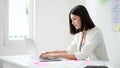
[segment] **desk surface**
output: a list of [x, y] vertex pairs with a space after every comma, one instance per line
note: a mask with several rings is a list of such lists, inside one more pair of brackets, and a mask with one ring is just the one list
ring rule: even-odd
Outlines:
[[0, 57], [0, 61], [4, 62], [2, 63], [7, 63], [5, 62], [10, 63], [16, 65], [23, 66], [27, 68], [40, 68], [38, 67], [43, 68], [83, 68], [88, 65], [99, 65], [97, 66], [101, 65], [104, 65], [109, 67], [110, 68], [114, 68], [110, 63], [103, 61], [79, 61], [75, 60], [63, 61], [47, 62], [40, 62], [36, 60], [32, 59], [31, 59], [29, 55], [17, 55], [15, 56], [2, 56]]

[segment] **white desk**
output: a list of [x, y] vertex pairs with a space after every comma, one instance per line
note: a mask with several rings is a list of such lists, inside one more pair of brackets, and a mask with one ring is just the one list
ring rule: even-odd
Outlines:
[[110, 64], [108, 62], [98, 61], [77, 61], [73, 60], [67, 61], [62, 61], [48, 62], [40, 62], [30, 58], [29, 55], [18, 55], [14, 56], [1, 56], [0, 59], [0, 68], [83, 68], [87, 65], [105, 65], [109, 67], [107, 68], [116, 68], [114, 67]]
[[1, 65], [0, 63], [1, 67], [0, 68], [2, 67], [5, 68], [29, 68], [28, 61], [29, 60], [24, 57], [28, 57], [29, 59], [29, 56], [27, 55], [17, 55], [15, 56], [1, 56], [0, 59]]

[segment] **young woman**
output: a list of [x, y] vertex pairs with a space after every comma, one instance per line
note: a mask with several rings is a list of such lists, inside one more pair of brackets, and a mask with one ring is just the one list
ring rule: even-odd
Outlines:
[[91, 59], [96, 60], [97, 58], [96, 54], [95, 53], [95, 49], [99, 46], [105, 45], [104, 44], [104, 42], [102, 34], [99, 28], [97, 28], [91, 19], [86, 8], [85, 7], [81, 5], [78, 5], [76, 6], [70, 11], [69, 16], [70, 32], [71, 34], [75, 35], [75, 37], [71, 43], [69, 47], [64, 50], [55, 51], [51, 51], [45, 52], [40, 55], [41, 58], [56, 57], [64, 58], [74, 60], [89, 59]]

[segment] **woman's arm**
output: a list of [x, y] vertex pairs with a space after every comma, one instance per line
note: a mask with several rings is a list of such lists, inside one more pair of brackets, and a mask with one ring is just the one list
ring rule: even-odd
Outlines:
[[65, 50], [57, 50], [53, 51], [44, 52], [40, 55], [40, 59], [41, 58], [54, 57], [52, 56], [57, 57], [58, 55], [59, 54], [67, 54], [67, 51]]
[[74, 54], [69, 54], [64, 50], [62, 51], [55, 51], [55, 53], [48, 53], [41, 56], [41, 58], [56, 57], [64, 58], [72, 60], [76, 60], [76, 58]]
[[74, 54], [67, 54], [69, 53], [66, 54], [62, 53], [57, 55], [59, 56], [57, 57], [64, 58], [72, 60], [77, 60], [77, 59]]
[[66, 50], [56, 50], [54, 51], [50, 51], [46, 53], [67, 53]]
[[75, 56], [73, 54], [77, 49], [77, 35], [75, 35], [74, 38], [69, 47], [64, 50], [58, 50], [45, 52], [40, 55], [40, 58], [55, 57], [58, 57], [70, 59], [75, 59]]

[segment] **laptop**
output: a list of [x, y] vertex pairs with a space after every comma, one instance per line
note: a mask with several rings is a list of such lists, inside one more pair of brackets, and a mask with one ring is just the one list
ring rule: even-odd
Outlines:
[[29, 52], [30, 58], [43, 62], [56, 61], [61, 61], [61, 58], [50, 57], [48, 58], [42, 59], [44, 58], [40, 58], [40, 53], [39, 55], [38, 50], [33, 39], [27, 38], [25, 38], [25, 42], [29, 50]]

